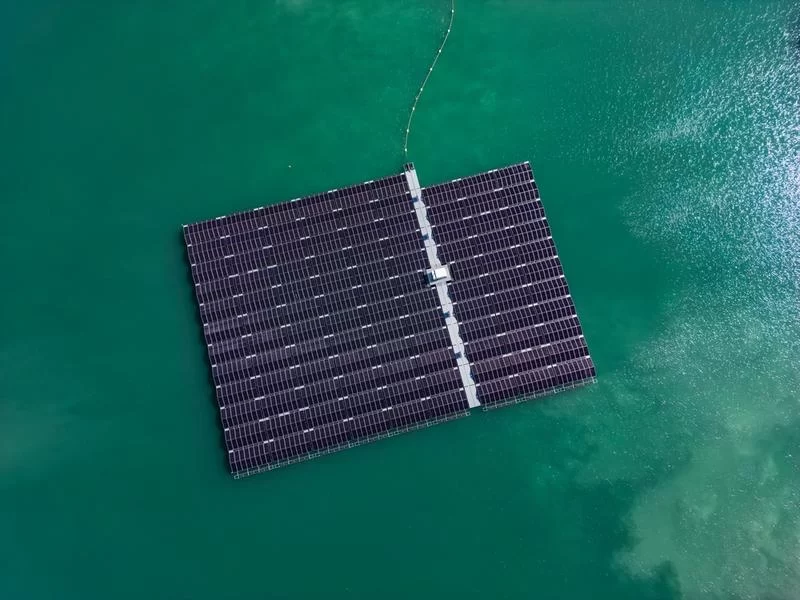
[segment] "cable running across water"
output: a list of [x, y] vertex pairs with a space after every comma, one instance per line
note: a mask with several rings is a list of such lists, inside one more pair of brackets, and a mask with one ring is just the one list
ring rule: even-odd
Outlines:
[[455, 14], [455, 0], [451, 0], [451, 14], [450, 19], [445, 36], [423, 81], [417, 93], [409, 115], [405, 134], [404, 147], [404, 156], [407, 161], [408, 155], [408, 140], [411, 126], [417, 105], [425, 87], [436, 65], [451, 32]]

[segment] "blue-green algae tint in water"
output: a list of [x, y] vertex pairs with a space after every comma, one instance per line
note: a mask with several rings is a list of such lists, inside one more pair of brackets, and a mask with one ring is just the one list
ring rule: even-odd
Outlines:
[[399, 172], [407, 112], [449, 20], [450, 1], [333, 0], [121, 2], [2, 0], [0, 4], [0, 569], [0, 599], [282, 598], [791, 599], [800, 598], [800, 292], [800, 9], [794, 1], [459, 0], [452, 35], [418, 107], [408, 147], [424, 185], [527, 159], [532, 163], [600, 377], [592, 387], [438, 426], [241, 481], [230, 478], [181, 240], [181, 224]]

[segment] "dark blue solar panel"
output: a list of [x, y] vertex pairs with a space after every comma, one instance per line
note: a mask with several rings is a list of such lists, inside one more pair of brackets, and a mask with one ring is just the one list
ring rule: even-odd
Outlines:
[[404, 175], [184, 227], [184, 232], [232, 471], [236, 476], [254, 472], [465, 412], [468, 408], [436, 292], [427, 285], [424, 272], [429, 266]]
[[478, 398], [483, 405], [492, 406], [593, 380], [595, 372], [532, 173], [529, 164], [525, 163], [424, 189], [423, 194], [440, 258], [449, 265], [453, 280], [449, 285], [449, 293], [454, 302], [454, 313], [460, 324], [460, 332], [478, 389]]

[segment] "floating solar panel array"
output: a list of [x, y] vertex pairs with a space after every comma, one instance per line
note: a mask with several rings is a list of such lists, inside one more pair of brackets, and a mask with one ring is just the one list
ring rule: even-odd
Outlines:
[[232, 472], [239, 477], [466, 414], [473, 405], [493, 406], [593, 380], [595, 374], [528, 163], [420, 190], [413, 166], [400, 175], [183, 227]]

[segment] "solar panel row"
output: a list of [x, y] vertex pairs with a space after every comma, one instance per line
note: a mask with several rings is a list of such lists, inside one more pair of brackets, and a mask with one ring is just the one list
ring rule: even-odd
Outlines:
[[464, 413], [463, 391], [456, 391], [406, 403], [385, 411], [372, 412], [294, 433], [270, 440], [265, 443], [257, 443], [230, 451], [230, 464], [235, 475], [240, 477], [297, 461], [362, 443], [396, 432], [410, 430], [451, 418]]
[[[280, 396], [258, 413], [257, 429], [263, 432], [265, 436], [250, 440], [245, 434], [253, 429], [253, 421], [227, 428], [225, 435], [230, 447], [241, 447], [243, 438], [250, 443], [270, 439], [281, 433], [290, 433], [300, 429], [308, 429], [337, 420], [341, 420], [370, 412], [387, 410], [397, 405], [405, 404], [409, 394], [419, 394], [424, 397], [458, 389], [458, 379], [453, 377], [453, 368], [446, 349], [411, 361], [400, 361], [380, 370], [391, 372], [373, 375], [370, 385], [348, 392], [339, 389], [336, 380], [325, 380], [313, 386], [306, 386], [308, 392], [300, 396], [284, 397], [287, 401], [282, 404], [275, 402]], [[416, 379], [418, 370], [423, 367], [429, 370], [430, 375]], [[292, 424], [302, 425], [292, 428]], [[376, 390], [384, 393], [376, 394]]]
[[353, 208], [357, 206], [366, 211], [370, 204], [380, 199], [388, 199], [408, 194], [405, 177], [401, 174], [345, 188], [289, 201], [231, 215], [188, 225], [183, 228], [187, 244], [194, 245], [224, 239], [231, 234], [237, 236], [256, 229], [261, 225], [278, 225], [305, 218], [328, 217], [328, 215], [344, 207]]

